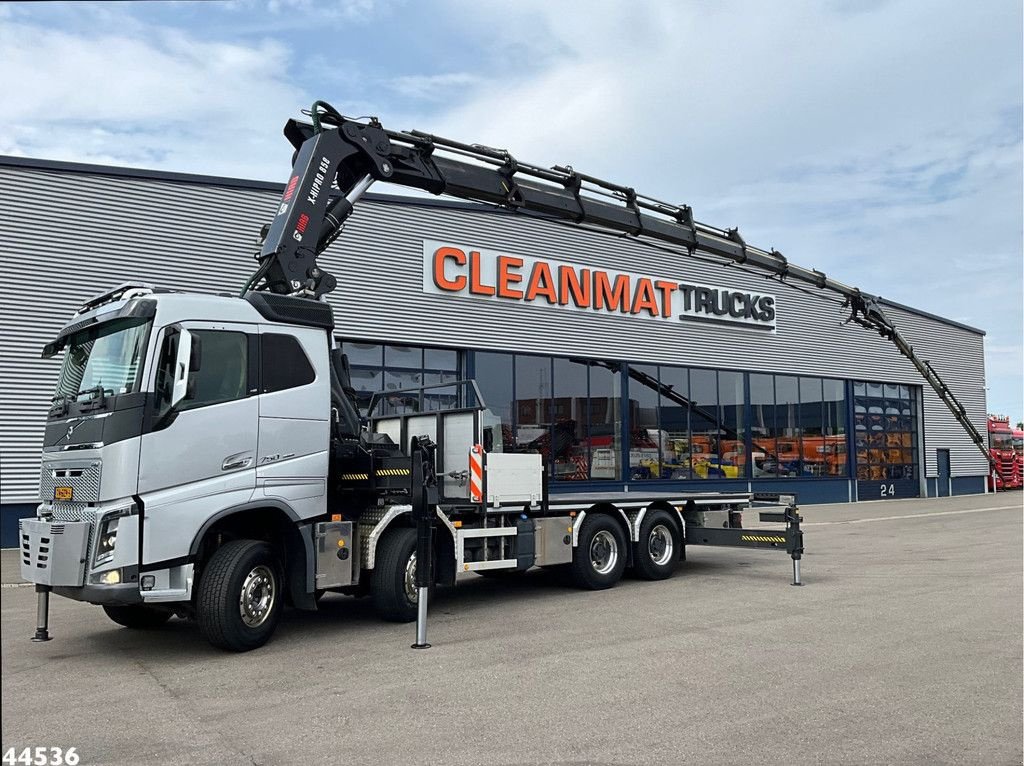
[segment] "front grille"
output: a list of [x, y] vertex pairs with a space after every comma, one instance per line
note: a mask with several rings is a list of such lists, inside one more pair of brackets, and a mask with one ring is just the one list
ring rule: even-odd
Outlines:
[[57, 487], [72, 487], [72, 504], [94, 502], [98, 502], [100, 497], [100, 486], [102, 463], [98, 460], [86, 460], [44, 464], [40, 476], [40, 502], [51, 503], [55, 498], [54, 492]]

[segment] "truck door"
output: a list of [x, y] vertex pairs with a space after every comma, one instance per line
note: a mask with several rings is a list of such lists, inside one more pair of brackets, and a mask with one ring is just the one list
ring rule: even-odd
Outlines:
[[328, 341], [326, 333], [321, 329], [260, 325], [260, 355], [259, 437], [257, 456], [256, 495], [287, 506], [296, 517], [304, 519], [323, 514], [326, 510], [331, 404]]
[[[193, 538], [205, 522], [221, 510], [250, 501], [255, 487], [257, 437], [259, 416], [255, 366], [258, 337], [256, 325], [232, 323], [186, 322], [162, 328], [162, 339], [158, 341], [154, 380], [154, 409], [148, 432], [142, 436], [138, 491], [145, 505], [142, 564], [147, 564], [187, 555]], [[180, 365], [179, 344], [191, 343], [191, 354], [186, 365]], [[171, 406], [172, 389], [176, 383], [185, 387], [184, 398]]]

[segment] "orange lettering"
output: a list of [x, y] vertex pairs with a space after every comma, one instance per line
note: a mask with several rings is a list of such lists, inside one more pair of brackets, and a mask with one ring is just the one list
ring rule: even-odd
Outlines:
[[566, 266], [559, 266], [560, 290], [560, 302], [563, 306], [568, 304], [570, 291], [577, 307], [589, 309], [591, 301], [590, 269], [581, 269], [578, 276], [574, 267]]
[[497, 294], [502, 298], [520, 299], [524, 296], [521, 290], [510, 288], [508, 284], [514, 284], [522, 281], [522, 275], [515, 273], [511, 273], [508, 269], [520, 269], [523, 265], [523, 259], [507, 256], [499, 256], [497, 260], [497, 267], [498, 275], [497, 279], [498, 287]]
[[677, 288], [677, 284], [671, 281], [657, 280], [654, 285], [662, 292], [662, 316], [667, 317], [671, 316], [671, 300], [672, 294]]
[[654, 293], [654, 287], [650, 280], [646, 278], [640, 278], [638, 282], [631, 309], [631, 313], [638, 314], [644, 309], [652, 316], [657, 316], [659, 311], [656, 299]]
[[549, 265], [545, 262], [539, 261], [533, 265], [525, 297], [526, 301], [532, 301], [539, 295], [544, 296], [549, 304], [557, 303], [558, 299]]
[[619, 274], [614, 281], [614, 287], [609, 283], [608, 273], [601, 271], [595, 271], [594, 278], [595, 308], [600, 309], [607, 307], [608, 311], [629, 311], [630, 288], [628, 276]]
[[435, 250], [433, 268], [433, 279], [436, 286], [441, 289], [449, 291], [460, 291], [465, 289], [467, 280], [464, 275], [456, 275], [451, 281], [445, 276], [445, 262], [448, 258], [460, 266], [466, 265], [466, 254], [456, 247], [442, 247]]
[[484, 284], [480, 281], [481, 273], [481, 257], [479, 251], [470, 251], [470, 292], [478, 295], [493, 296], [495, 293], [495, 287]]

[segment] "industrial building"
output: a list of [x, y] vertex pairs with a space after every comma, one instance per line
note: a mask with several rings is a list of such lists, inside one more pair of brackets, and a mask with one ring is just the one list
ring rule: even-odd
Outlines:
[[[434, 384], [438, 387], [414, 396], [396, 393], [387, 400], [392, 410], [435, 409], [454, 401], [458, 379], [475, 378], [489, 408], [503, 419], [504, 450], [536, 450], [545, 455], [551, 491], [681, 489], [795, 492], [801, 504], [984, 493], [988, 462], [916, 371], [884, 338], [851, 323], [835, 296], [630, 238], [478, 205], [417, 197], [366, 195], [342, 236], [320, 259], [339, 282], [329, 298], [364, 406], [372, 394]], [[166, 289], [239, 291], [253, 268], [257, 234], [273, 215], [283, 186], [271, 183], [6, 157], [0, 159], [0, 246], [6, 273], [0, 315], [3, 384], [0, 388], [0, 509], [3, 546], [12, 546], [19, 518], [32, 514], [38, 499], [42, 435], [60, 361], [40, 359], [40, 351], [85, 300], [124, 281], [141, 281]], [[888, 301], [885, 309], [921, 355], [937, 370], [983, 433], [987, 427], [982, 330]], [[855, 280], [868, 291], [884, 292], [868, 272]]]

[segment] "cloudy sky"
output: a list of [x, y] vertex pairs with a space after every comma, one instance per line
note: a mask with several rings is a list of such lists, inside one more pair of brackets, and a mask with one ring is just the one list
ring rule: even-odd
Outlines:
[[721, 226], [740, 226], [748, 242], [779, 248], [791, 259], [878, 294], [985, 329], [990, 410], [1022, 418], [1022, 22], [1020, 1], [896, 0], [589, 2], [445, 0], [240, 0], [226, 3], [0, 4], [0, 153], [282, 181], [291, 155], [279, 132], [284, 120], [319, 97], [350, 115], [379, 115], [388, 127], [418, 129], [511, 150], [538, 165], [565, 164], [695, 208], [699, 220]]

